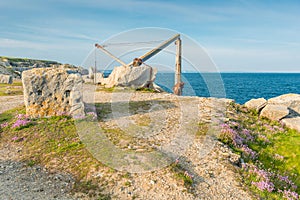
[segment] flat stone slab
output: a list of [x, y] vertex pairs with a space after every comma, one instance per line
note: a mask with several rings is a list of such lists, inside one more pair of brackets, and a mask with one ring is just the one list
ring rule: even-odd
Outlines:
[[273, 98], [272, 98], [268, 100], [268, 104], [280, 105], [284, 105], [291, 109], [292, 110], [300, 115], [300, 94], [294, 94], [290, 93], [292, 94], [286, 94]]
[[289, 114], [289, 110], [288, 110], [287, 106], [281, 105], [271, 105], [269, 104], [265, 106], [261, 112], [260, 116], [265, 117], [271, 120], [278, 121], [285, 117]]
[[259, 111], [267, 105], [267, 100], [263, 98], [260, 98], [256, 99], [252, 99], [245, 103], [244, 106], [248, 108], [249, 109], [253, 109], [257, 111]]

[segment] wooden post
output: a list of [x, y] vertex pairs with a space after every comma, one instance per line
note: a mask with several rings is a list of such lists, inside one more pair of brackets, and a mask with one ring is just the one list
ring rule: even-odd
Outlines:
[[181, 39], [179, 38], [175, 41], [176, 47], [176, 62], [175, 77], [175, 85], [181, 83]]

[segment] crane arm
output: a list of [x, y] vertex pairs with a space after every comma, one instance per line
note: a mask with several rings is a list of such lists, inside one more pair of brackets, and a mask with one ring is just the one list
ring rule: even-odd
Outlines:
[[[162, 43], [158, 46], [150, 51], [139, 57], [144, 62], [151, 58], [152, 57], [157, 54], [162, 50], [168, 46], [173, 42], [177, 40], [179, 37], [180, 39], [180, 34], [176, 34], [176, 35], [166, 41]], [[132, 62], [128, 64], [126, 65], [129, 66], [133, 65], [133, 62]]]
[[102, 47], [101, 45], [97, 44], [95, 44], [95, 47], [101, 50], [108, 55], [118, 62], [122, 65], [126, 67], [127, 65], [127, 64], [115, 56], [107, 50]]

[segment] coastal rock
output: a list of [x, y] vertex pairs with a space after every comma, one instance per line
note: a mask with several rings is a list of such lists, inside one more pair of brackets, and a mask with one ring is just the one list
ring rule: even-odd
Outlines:
[[294, 129], [300, 132], [300, 117], [297, 117], [293, 118], [286, 118], [282, 119], [283, 124], [284, 124], [288, 127], [292, 129]]
[[9, 67], [8, 67], [1, 65], [1, 61], [0, 63], [0, 74], [9, 75], [13, 76], [13, 78], [20, 78], [20, 75], [15, 72]]
[[104, 79], [103, 74], [103, 73], [98, 72], [94, 74], [97, 85], [98, 84], [102, 83]]
[[115, 67], [114, 69], [108, 78], [104, 78], [101, 84], [103, 84], [107, 87], [110, 88], [115, 86], [130, 87], [135, 88], [152, 87], [152, 85], [154, 81], [156, 76], [157, 70], [149, 66], [129, 67], [121, 66], [119, 67]]
[[245, 104], [243, 105], [249, 109], [253, 109], [257, 111], [259, 111], [264, 108], [267, 104], [267, 100], [263, 98], [259, 98], [257, 99], [252, 99], [245, 103]]
[[287, 106], [281, 105], [277, 105], [267, 104], [262, 110], [260, 116], [265, 117], [271, 120], [277, 121], [280, 120], [285, 117], [289, 114], [289, 110], [288, 110]]
[[13, 83], [13, 76], [12, 75], [0, 74], [0, 83], [11, 84]]
[[77, 115], [84, 115], [84, 106], [82, 98], [82, 84], [83, 82], [82, 77], [78, 74], [69, 74], [67, 70], [65, 69], [37, 68], [23, 72], [22, 81], [24, 88], [24, 101], [26, 108], [26, 114], [32, 117], [40, 117], [55, 116], [64, 114]]
[[88, 76], [90, 79], [94, 79], [95, 69], [92, 67], [90, 67], [88, 71]]
[[300, 94], [285, 94], [274, 98], [272, 98], [268, 100], [268, 104], [279, 105], [283, 105], [288, 107], [293, 112], [297, 112], [293, 114], [297, 114], [300, 115]]

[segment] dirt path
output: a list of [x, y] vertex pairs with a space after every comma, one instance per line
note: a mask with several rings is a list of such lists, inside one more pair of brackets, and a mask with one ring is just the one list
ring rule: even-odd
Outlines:
[[4, 111], [12, 109], [20, 105], [24, 104], [24, 99], [23, 95], [19, 95], [15, 96], [0, 96], [0, 113], [4, 112]]
[[[126, 159], [126, 165], [122, 165], [123, 160], [105, 160], [96, 150], [91, 152], [95, 157], [115, 169], [132, 172], [126, 183], [122, 180], [116, 181], [106, 189], [115, 199], [191, 199], [252, 199], [251, 195], [244, 190], [239, 180], [238, 167], [239, 157], [231, 151], [228, 147], [217, 141], [218, 127], [225, 119], [226, 107], [232, 102], [227, 99], [204, 98], [194, 97], [179, 97], [165, 93], [147, 93], [125, 92], [120, 91], [111, 93], [103, 92], [94, 93], [86, 89], [85, 101], [90, 103], [90, 110], [98, 111], [104, 113], [98, 125], [105, 130], [117, 130], [105, 133], [108, 138], [113, 141], [116, 148], [125, 151], [129, 149], [136, 151], [136, 159]], [[193, 183], [187, 187], [173, 170], [172, 167], [162, 167], [158, 161], [149, 157], [147, 152], [157, 148], [173, 161], [176, 159], [182, 171], [192, 176]], [[91, 145], [91, 149], [98, 149], [92, 144], [86, 144]], [[154, 166], [158, 168], [156, 169], [148, 169]], [[199, 124], [205, 125], [199, 129]], [[189, 137], [194, 134], [197, 137]]]
[[[252, 199], [251, 195], [246, 192], [238, 180], [239, 176], [236, 170], [239, 157], [228, 148], [216, 140], [218, 125], [225, 120], [226, 106], [231, 102], [225, 99], [189, 97], [179, 97], [164, 93], [118, 92], [114, 93], [104, 92], [93, 93], [93, 88], [86, 87], [84, 98], [90, 111], [99, 111], [102, 119], [97, 123], [105, 130], [111, 130], [104, 133], [112, 140], [117, 149], [135, 151], [136, 160], [131, 156], [123, 166], [121, 161], [114, 160], [110, 157], [106, 160], [95, 152], [91, 152], [97, 159], [113, 168], [124, 171], [135, 172], [119, 179], [114, 176], [113, 183], [111, 175], [101, 174], [101, 181], [108, 183], [103, 192], [111, 195], [112, 199], [151, 199], [155, 200], [174, 199], [185, 199], [189, 200], [200, 199]], [[33, 199], [37, 196], [46, 199], [75, 199], [67, 193], [72, 184], [72, 177], [65, 174], [49, 174], [43, 168], [29, 167], [22, 163], [10, 161], [19, 150], [6, 148], [0, 151], [0, 158], [0, 199]], [[0, 97], [1, 108], [0, 113], [23, 103], [22, 95], [13, 97]], [[178, 167], [162, 166], [148, 154], [154, 150], [158, 150], [173, 162], [177, 158]], [[189, 174], [192, 178], [192, 183], [187, 187], [182, 177], [176, 170]], [[158, 167], [154, 170], [149, 168], [154, 166]], [[21, 197], [20, 193], [24, 193], [25, 197]], [[199, 129], [199, 124], [203, 125]]]

